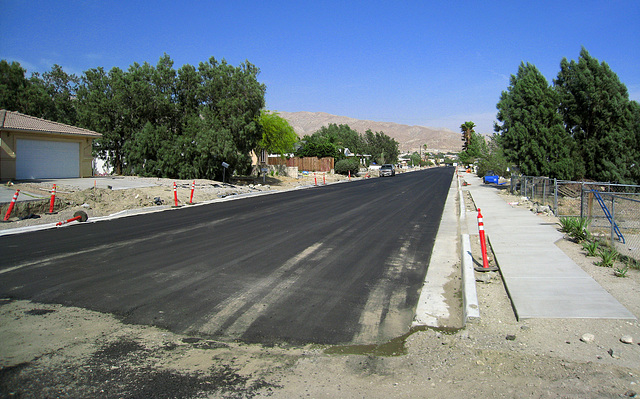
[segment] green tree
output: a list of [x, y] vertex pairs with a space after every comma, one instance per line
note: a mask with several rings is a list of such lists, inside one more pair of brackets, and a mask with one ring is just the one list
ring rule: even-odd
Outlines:
[[477, 174], [481, 177], [485, 175], [487, 171], [492, 170], [501, 176], [508, 176], [509, 163], [505, 157], [503, 149], [499, 143], [499, 136], [494, 134], [491, 138], [487, 146], [487, 151], [479, 158], [478, 165]]
[[640, 104], [635, 101], [630, 101], [629, 105], [631, 117], [631, 131], [635, 133], [635, 148], [633, 148], [633, 163], [630, 164], [629, 169], [631, 180], [634, 184], [640, 184]]
[[95, 144], [96, 153], [108, 162], [114, 169], [115, 173], [122, 174], [125, 154], [123, 148], [126, 142], [131, 139], [133, 132], [130, 125], [132, 119], [129, 114], [132, 110], [128, 106], [126, 99], [128, 87], [124, 71], [116, 67], [107, 72], [101, 67], [85, 71], [81, 84], [77, 91], [78, 111], [78, 119], [81, 126], [99, 132], [102, 136]]
[[469, 146], [471, 139], [471, 135], [475, 132], [474, 128], [476, 127], [475, 123], [471, 121], [468, 121], [461, 124], [460, 128], [462, 132], [463, 138], [462, 136], [463, 146], [463, 151], [467, 150]]
[[377, 132], [373, 133], [369, 128], [365, 133], [364, 137], [365, 145], [365, 150], [371, 157], [371, 161], [379, 164], [390, 163], [395, 163], [398, 161], [399, 151], [399, 144], [396, 140], [381, 132]]
[[250, 152], [255, 149], [262, 136], [258, 123], [260, 111], [265, 105], [264, 98], [266, 87], [257, 80], [259, 69], [247, 61], [236, 68], [223, 60], [219, 63], [212, 56], [207, 63], [200, 63], [198, 69], [202, 79], [202, 98], [203, 107], [207, 112], [206, 117], [219, 121], [221, 126], [229, 130], [230, 137], [239, 154], [239, 160], [242, 159], [241, 164], [233, 165], [241, 170], [250, 169]]
[[259, 123], [262, 133], [262, 137], [258, 144], [259, 148], [264, 149], [270, 153], [284, 154], [292, 152], [294, 144], [300, 139], [287, 120], [283, 118], [276, 112], [270, 112], [266, 110], [261, 110]]
[[48, 112], [43, 117], [47, 119], [71, 125], [76, 125], [77, 121], [77, 111], [74, 103], [79, 85], [80, 80], [76, 75], [66, 73], [60, 65], [54, 64], [51, 70], [42, 74], [42, 81], [37, 80], [38, 75], [34, 73], [34, 84], [41, 84], [49, 97], [49, 101], [44, 101], [48, 106], [46, 108]]
[[416, 166], [420, 166], [423, 162], [423, 161], [419, 153], [418, 152], [414, 152], [410, 155], [410, 159], [411, 165]]
[[502, 93], [497, 106], [498, 111], [497, 118], [501, 125], [495, 124], [495, 130], [499, 135], [498, 141], [503, 149], [506, 159], [518, 166], [523, 174], [536, 176], [541, 175], [566, 179], [580, 177], [582, 163], [575, 156], [575, 145], [572, 139], [564, 130], [562, 120], [557, 111], [558, 97], [545, 78], [533, 64], [521, 63], [518, 69], [517, 75], [512, 75], [508, 89]]
[[32, 74], [31, 78], [26, 78], [26, 70], [16, 62], [9, 64], [5, 59], [0, 62], [0, 108], [18, 112], [37, 117], [55, 120], [55, 104], [46, 89], [45, 82], [40, 78], [38, 74]]
[[223, 173], [222, 162], [228, 162], [233, 170], [243, 173], [250, 171], [250, 153], [262, 138], [262, 131], [259, 124], [260, 112], [264, 105], [265, 86], [257, 81], [258, 68], [247, 62], [235, 67], [225, 61], [219, 62], [212, 58], [207, 62], [201, 62], [197, 68], [186, 64], [176, 72], [170, 57], [164, 53], [156, 65], [134, 63], [125, 71], [115, 67], [107, 73], [102, 67], [86, 71], [78, 91], [78, 117], [82, 126], [103, 133], [103, 138], [96, 143], [96, 151], [110, 162], [117, 173], [138, 174], [149, 176], [191, 178], [221, 178]]
[[296, 152], [296, 156], [307, 157], [332, 157], [338, 160], [346, 159], [345, 150], [347, 147], [351, 153], [362, 153], [365, 147], [362, 137], [355, 131], [345, 124], [338, 125], [336, 124], [330, 124], [322, 127], [311, 135], [305, 135], [300, 142], [300, 147]]
[[14, 61], [10, 64], [5, 60], [0, 60], [0, 108], [25, 113], [26, 108], [24, 102], [29, 83], [25, 76], [26, 70], [21, 67], [19, 63]]
[[475, 132], [475, 122], [469, 121], [462, 124], [460, 128], [463, 134], [463, 138], [465, 142], [464, 148], [465, 149], [458, 154], [458, 160], [463, 164], [473, 164], [482, 154], [486, 153], [486, 142], [483, 136]]
[[566, 58], [561, 61], [559, 74], [555, 80], [555, 88], [559, 96], [559, 108], [566, 130], [575, 140], [585, 167], [586, 177], [603, 181], [629, 182], [633, 181], [631, 166], [639, 162], [637, 133], [637, 120], [638, 116], [629, 100], [627, 88], [605, 62], [601, 63], [582, 48], [578, 61], [569, 62]]
[[300, 146], [295, 153], [297, 157], [316, 157], [320, 158], [327, 157], [339, 158], [341, 156], [340, 149], [333, 143], [329, 137], [317, 134], [305, 135], [300, 142]]
[[349, 149], [350, 152], [355, 154], [360, 153], [364, 150], [364, 142], [360, 134], [345, 124], [330, 124], [327, 126], [323, 126], [313, 134], [327, 139], [327, 141], [335, 145], [339, 152], [338, 159], [343, 159], [346, 157], [345, 153], [345, 149]]

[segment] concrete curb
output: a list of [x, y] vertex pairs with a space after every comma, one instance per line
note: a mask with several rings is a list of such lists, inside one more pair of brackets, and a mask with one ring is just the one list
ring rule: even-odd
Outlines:
[[475, 277], [469, 234], [463, 232], [463, 227], [467, 227], [466, 220], [466, 208], [464, 205], [464, 199], [461, 187], [460, 178], [456, 173], [458, 184], [458, 191], [460, 204], [460, 215], [458, 220], [461, 232], [460, 236], [461, 250], [461, 272], [462, 286], [463, 308], [463, 324], [479, 320], [480, 316]]
[[439, 226], [425, 278], [416, 309], [412, 326], [442, 327], [448, 327], [441, 322], [445, 322], [451, 317], [445, 295], [445, 285], [451, 281], [451, 277], [456, 272], [455, 268], [459, 257], [451, 255], [458, 253], [457, 248], [459, 233], [459, 220], [456, 208], [457, 182], [452, 178]]
[[475, 274], [473, 266], [473, 261], [469, 236], [469, 234], [461, 234], [461, 255], [462, 265], [461, 270], [463, 299], [463, 321], [464, 323], [476, 321], [480, 318], [479, 306], [475, 281]]

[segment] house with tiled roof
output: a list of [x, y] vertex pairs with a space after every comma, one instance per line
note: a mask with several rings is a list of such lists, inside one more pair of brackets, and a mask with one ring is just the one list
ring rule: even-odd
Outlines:
[[0, 110], [0, 180], [20, 180], [49, 178], [88, 177], [92, 176], [92, 148], [93, 140], [101, 137], [100, 133], [7, 110]]

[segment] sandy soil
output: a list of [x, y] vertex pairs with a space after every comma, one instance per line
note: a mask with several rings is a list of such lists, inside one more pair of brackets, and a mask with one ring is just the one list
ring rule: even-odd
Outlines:
[[[441, 398], [463, 397], [530, 398], [606, 398], [635, 397], [640, 390], [640, 325], [638, 321], [581, 319], [577, 320], [536, 319], [520, 321], [516, 320], [499, 273], [477, 275], [481, 319], [461, 329], [420, 329], [378, 347], [327, 347], [314, 345], [305, 347], [270, 347], [213, 341], [205, 338], [180, 336], [154, 327], [122, 324], [115, 316], [59, 305], [41, 304], [7, 298], [0, 300], [0, 396], [32, 398], [51, 397], [168, 397], [185, 397], [361, 398], [418, 397]], [[634, 314], [640, 317], [640, 271], [631, 269], [625, 278], [613, 276], [613, 269], [594, 266], [594, 258], [586, 257], [580, 245], [562, 239], [556, 244]], [[479, 260], [478, 245], [474, 241], [475, 258]], [[513, 198], [505, 197], [506, 202], [517, 202]], [[554, 221], [553, 216], [539, 216]], [[633, 343], [623, 343], [629, 337]]]

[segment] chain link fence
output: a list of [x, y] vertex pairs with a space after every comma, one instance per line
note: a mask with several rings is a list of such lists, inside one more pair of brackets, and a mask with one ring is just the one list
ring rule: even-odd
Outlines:
[[590, 233], [601, 240], [607, 242], [618, 251], [621, 255], [630, 257], [640, 262], [640, 193], [629, 193], [603, 192], [596, 189], [586, 189], [582, 192], [581, 205], [581, 216], [592, 220], [589, 229]]
[[512, 175], [510, 185], [510, 192], [527, 198], [533, 202], [543, 205], [549, 206], [555, 215], [559, 217], [566, 216], [582, 216], [582, 191], [596, 190], [600, 192], [627, 194], [636, 194], [640, 193], [640, 186], [636, 185], [625, 185], [606, 182], [588, 182], [572, 181], [553, 179], [545, 177], [523, 176]]
[[555, 215], [559, 217], [569, 216], [578, 217], [585, 217], [591, 220], [589, 229], [592, 234], [609, 243], [621, 254], [640, 261], [640, 185], [625, 185], [606, 182], [583, 182], [560, 180], [545, 177], [519, 176], [513, 175], [511, 179], [510, 193], [520, 195], [540, 204], [549, 206]]

